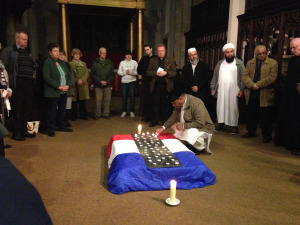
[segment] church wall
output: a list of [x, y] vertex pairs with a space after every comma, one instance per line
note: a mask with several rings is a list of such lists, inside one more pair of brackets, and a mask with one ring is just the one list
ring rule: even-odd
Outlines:
[[15, 40], [14, 36], [16, 31], [23, 30], [28, 33], [29, 37], [29, 42], [28, 44], [35, 59], [40, 54], [44, 56], [48, 56], [47, 45], [51, 42], [58, 42], [58, 38], [60, 33], [59, 28], [59, 18], [58, 5], [56, 1], [50, 0], [32, 0], [31, 8], [27, 9], [19, 20], [12, 15], [8, 16], [7, 27], [7, 45], [12, 45]]

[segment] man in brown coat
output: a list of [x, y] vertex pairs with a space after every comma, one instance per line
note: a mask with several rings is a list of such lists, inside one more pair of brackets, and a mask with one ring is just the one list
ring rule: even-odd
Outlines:
[[274, 59], [268, 58], [266, 48], [264, 45], [257, 45], [254, 51], [255, 57], [248, 62], [243, 76], [242, 80], [245, 86], [244, 93], [246, 100], [246, 107], [247, 133], [241, 136], [244, 138], [255, 137], [257, 128], [257, 123], [260, 119], [263, 139], [263, 143], [269, 143], [272, 139], [272, 106], [274, 105], [275, 97], [275, 88], [274, 84], [277, 78], [278, 72], [278, 63]]
[[204, 104], [203, 101], [196, 97], [177, 91], [171, 95], [170, 100], [174, 108], [173, 114], [171, 116], [164, 124], [162, 127], [156, 130], [156, 134], [158, 135], [166, 129], [172, 127], [175, 133], [174, 135], [181, 140], [189, 143], [195, 148], [200, 151], [204, 149], [208, 152], [211, 153], [209, 149], [209, 143], [211, 139], [214, 129], [214, 125]]
[[154, 102], [153, 107], [153, 115], [152, 120], [149, 125], [150, 128], [157, 125], [159, 120], [166, 121], [169, 115], [169, 103], [167, 99], [168, 94], [174, 89], [174, 79], [176, 76], [176, 66], [174, 60], [166, 55], [166, 49], [164, 45], [160, 43], [157, 48], [158, 57], [151, 58], [149, 64], [147, 72], [147, 77], [151, 78], [150, 85], [150, 91], [153, 97]]

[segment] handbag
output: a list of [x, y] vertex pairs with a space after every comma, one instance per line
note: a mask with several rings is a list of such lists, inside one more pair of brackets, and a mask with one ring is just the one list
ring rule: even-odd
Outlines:
[[29, 121], [31, 122], [27, 122], [27, 129], [28, 133], [33, 134], [37, 134], [38, 132], [40, 121]]

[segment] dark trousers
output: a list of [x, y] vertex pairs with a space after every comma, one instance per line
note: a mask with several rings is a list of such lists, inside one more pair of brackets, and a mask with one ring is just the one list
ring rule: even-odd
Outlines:
[[75, 101], [72, 101], [71, 118], [73, 119], [77, 119], [78, 117], [78, 104], [79, 106], [79, 116], [81, 119], [85, 119], [87, 118], [86, 101], [87, 100], [79, 100]]
[[11, 98], [10, 99], [11, 107], [10, 118], [12, 129], [13, 135], [22, 135], [26, 133], [27, 131], [27, 120], [30, 119], [31, 114], [32, 110], [33, 88], [33, 83], [32, 79], [21, 78], [17, 78], [16, 82], [17, 88], [13, 89], [13, 93]]
[[5, 156], [4, 141], [3, 137], [0, 137], [0, 156], [6, 157]]
[[153, 98], [150, 92], [150, 88], [149, 83], [143, 83], [142, 86], [141, 94], [140, 109], [140, 115], [144, 117], [144, 119], [148, 121], [152, 119], [153, 113], [152, 114], [153, 108]]
[[[56, 98], [46, 98], [48, 107], [47, 106], [46, 126], [46, 132], [53, 132], [55, 129], [56, 125], [56, 121], [58, 121], [58, 124], [59, 128], [63, 130], [67, 128], [66, 115], [66, 110], [67, 94], [61, 94], [60, 97]], [[56, 119], [56, 114], [58, 118]]]
[[136, 84], [137, 82], [135, 81], [133, 82], [127, 83], [123, 83], [121, 84], [122, 88], [122, 112], [127, 112], [127, 100], [129, 96], [130, 102], [130, 112], [134, 112], [135, 104], [135, 98]]
[[156, 85], [155, 83], [154, 89], [152, 94], [153, 96], [153, 115], [152, 122], [156, 123], [159, 121], [157, 120], [162, 120], [164, 122], [168, 119], [169, 115], [169, 110], [170, 104], [167, 98], [168, 94], [167, 87], [167, 85], [163, 83], [157, 83]]
[[272, 121], [272, 106], [266, 107], [260, 107], [260, 103], [259, 98], [250, 99], [249, 102], [246, 108], [246, 113], [247, 127], [248, 133], [253, 135], [256, 133], [257, 127], [257, 123], [260, 122], [261, 126], [262, 134], [263, 138], [267, 139], [271, 139], [272, 137], [272, 132], [273, 128]]

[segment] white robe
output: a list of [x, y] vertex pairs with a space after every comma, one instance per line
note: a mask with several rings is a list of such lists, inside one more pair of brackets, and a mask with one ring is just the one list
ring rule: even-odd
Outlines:
[[218, 123], [224, 123], [229, 126], [236, 127], [238, 126], [239, 111], [238, 108], [238, 97], [237, 97], [239, 90], [240, 92], [237, 82], [237, 72], [236, 59], [231, 63], [227, 63], [225, 59], [220, 66], [218, 84], [217, 110], [217, 115]]

